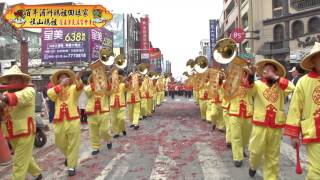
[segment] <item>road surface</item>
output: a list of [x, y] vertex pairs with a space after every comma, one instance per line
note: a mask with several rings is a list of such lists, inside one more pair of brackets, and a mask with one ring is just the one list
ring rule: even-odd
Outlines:
[[[77, 170], [77, 176], [70, 178], [67, 177], [67, 169], [63, 166], [64, 158], [53, 144], [53, 134], [49, 132], [49, 140], [46, 146], [42, 148], [34, 150], [34, 156], [42, 169], [44, 178], [49, 180], [53, 179], [98, 180], [161, 180], [172, 179], [185, 180], [246, 180], [251, 179], [248, 175], [248, 160], [246, 157], [243, 167], [239, 168], [234, 167], [230, 149], [227, 149], [225, 142], [225, 134], [218, 131], [212, 131], [209, 124], [200, 120], [200, 115], [198, 107], [191, 101], [177, 96], [175, 100], [168, 99], [162, 106], [158, 107], [152, 118], [141, 121], [140, 129], [136, 131], [127, 127], [128, 136], [119, 138], [113, 140], [113, 150], [107, 150], [106, 143], [98, 156], [91, 156], [91, 152], [88, 142], [88, 132], [87, 128], [82, 129], [82, 136], [80, 160], [80, 164]], [[280, 180], [304, 180], [305, 174], [299, 176], [295, 174], [295, 151], [288, 145], [288, 141], [284, 138], [281, 147], [281, 169]], [[10, 179], [11, 167], [0, 167], [0, 179]], [[306, 157], [304, 149], [302, 149], [301, 159], [304, 172], [306, 167]], [[261, 180], [261, 169], [253, 179]], [[28, 179], [33, 179], [29, 175]]]

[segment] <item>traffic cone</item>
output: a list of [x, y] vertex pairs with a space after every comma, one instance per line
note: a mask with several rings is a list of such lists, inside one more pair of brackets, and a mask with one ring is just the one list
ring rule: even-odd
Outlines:
[[7, 141], [4, 137], [0, 128], [0, 166], [4, 166], [10, 164], [11, 162], [11, 156], [9, 147]]

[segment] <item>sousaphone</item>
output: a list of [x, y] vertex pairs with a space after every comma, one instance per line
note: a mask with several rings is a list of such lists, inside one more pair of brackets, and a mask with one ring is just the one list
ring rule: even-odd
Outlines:
[[226, 80], [224, 86], [225, 90], [224, 91], [224, 97], [227, 101], [235, 97], [236, 95], [241, 82], [242, 72], [243, 74], [243, 67], [247, 66], [247, 61], [238, 56], [237, 50], [238, 50], [236, 43], [236, 42], [229, 38], [226, 38], [219, 41], [218, 42], [215, 47], [213, 51], [214, 58], [218, 63], [223, 64], [228, 64], [227, 71], [227, 75]]

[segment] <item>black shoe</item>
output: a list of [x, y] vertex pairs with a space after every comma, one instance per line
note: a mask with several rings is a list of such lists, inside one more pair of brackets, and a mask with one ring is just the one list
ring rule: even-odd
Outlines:
[[147, 117], [148, 116], [143, 116], [142, 119], [146, 119]]
[[141, 117], [140, 119], [139, 117], [139, 121], [140, 121], [144, 118]]
[[127, 135], [126, 131], [123, 131], [123, 135], [126, 136]]
[[232, 147], [231, 143], [227, 143], [227, 148], [232, 149]]
[[107, 146], [108, 149], [110, 150], [112, 147], [112, 143], [108, 143]]
[[136, 130], [140, 129], [139, 128], [139, 125], [135, 125], [134, 128]]
[[254, 178], [253, 177], [255, 176], [256, 172], [256, 170], [252, 170], [250, 167], [249, 172], [250, 177]]
[[212, 128], [213, 132], [216, 128], [216, 125], [213, 125]]
[[41, 180], [43, 178], [42, 174], [40, 174], [33, 180]]
[[65, 159], [64, 164], [67, 168], [67, 159]]
[[132, 128], [136, 126], [132, 124], [131, 126], [130, 124], [130, 128]]
[[241, 167], [243, 162], [244, 161], [234, 161], [235, 166], [237, 167]]
[[92, 150], [92, 155], [94, 156], [98, 154], [99, 154], [100, 151], [98, 150], [94, 150], [93, 152]]
[[68, 171], [68, 175], [69, 177], [77, 175], [76, 174], [76, 170], [74, 169], [71, 170], [70, 168]]
[[117, 134], [112, 137], [114, 138], [119, 138], [120, 136], [121, 135]]

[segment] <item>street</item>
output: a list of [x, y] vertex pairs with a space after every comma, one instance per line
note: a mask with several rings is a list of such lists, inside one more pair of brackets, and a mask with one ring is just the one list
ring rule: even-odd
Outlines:
[[[178, 96], [174, 101], [170, 100], [166, 101], [163, 105], [157, 108], [153, 117], [141, 121], [140, 129], [136, 131], [127, 127], [127, 137], [121, 137], [113, 140], [113, 150], [107, 150], [106, 143], [98, 156], [91, 156], [91, 151], [88, 142], [89, 137], [87, 128], [82, 129], [82, 137], [80, 159], [80, 164], [77, 170], [77, 175], [70, 179], [81, 179], [85, 180], [92, 179], [100, 180], [104, 179], [113, 180], [131, 180], [135, 179], [144, 180], [186, 179], [223, 180], [246, 180], [251, 179], [248, 174], [248, 157], [241, 168], [236, 168], [233, 163], [230, 150], [226, 147], [224, 134], [218, 131], [211, 131], [211, 125], [200, 120], [199, 108], [193, 102]], [[63, 164], [64, 158], [53, 143], [52, 131], [50, 131], [48, 144], [44, 148], [34, 150], [34, 157], [39, 164], [43, 171], [44, 179], [68, 179], [67, 174], [67, 169]], [[295, 151], [287, 144], [288, 140], [284, 140], [281, 146], [281, 169], [280, 180], [303, 180], [305, 175], [295, 175]], [[11, 167], [0, 167], [0, 179], [10, 179], [11, 171]], [[301, 153], [302, 165], [305, 171], [307, 158], [303, 149]], [[254, 179], [262, 179], [262, 172], [259, 171]], [[31, 175], [27, 177], [31, 180]]]

